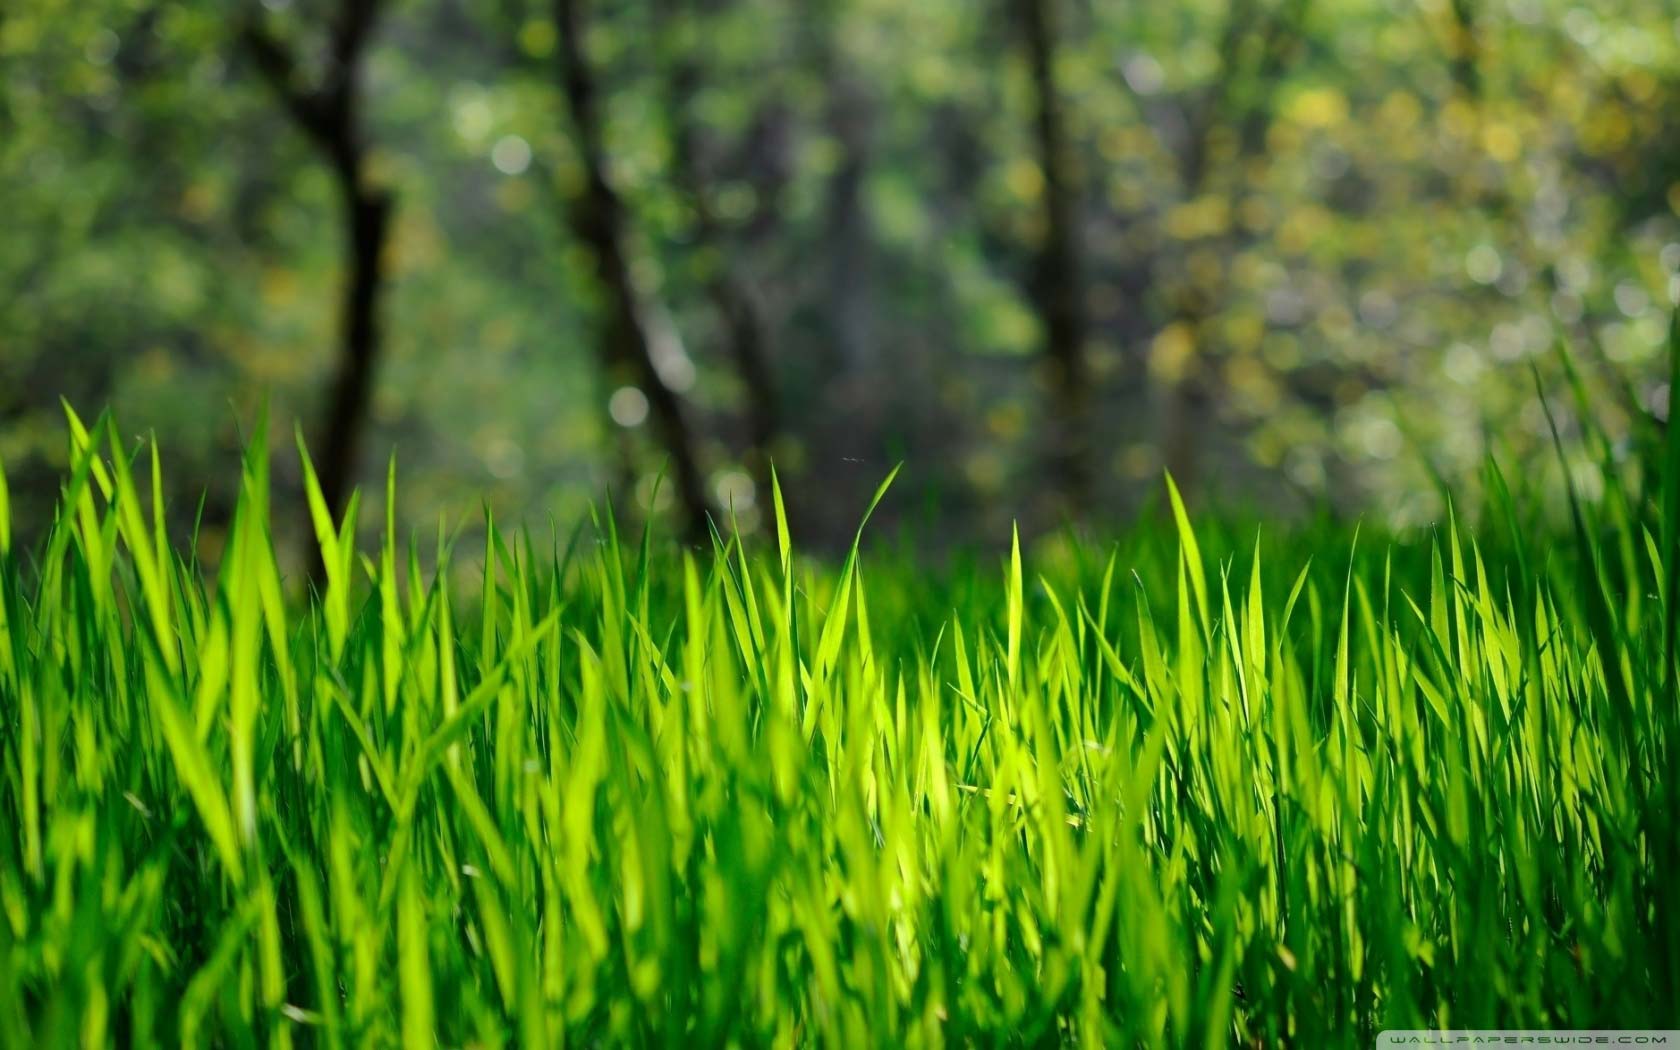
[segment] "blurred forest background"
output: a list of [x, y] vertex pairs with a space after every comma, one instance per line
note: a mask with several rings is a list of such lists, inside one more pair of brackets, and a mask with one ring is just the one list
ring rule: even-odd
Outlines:
[[[60, 396], [88, 415], [110, 405], [129, 434], [159, 436], [172, 512], [186, 528], [203, 497], [206, 542], [232, 507], [239, 445], [267, 400], [289, 543], [306, 527], [291, 429], [300, 424], [333, 501], [359, 483], [376, 500], [390, 450], [398, 450], [400, 519], [421, 531], [492, 508], [499, 520], [570, 523], [608, 489], [631, 518], [654, 511], [691, 536], [707, 511], [732, 506], [744, 528], [761, 527], [772, 457], [805, 544], [841, 544], [890, 465], [906, 462], [889, 515], [935, 545], [1080, 522], [1098, 532], [1140, 511], [1169, 467], [1193, 499], [1292, 514], [1327, 507], [1406, 526], [1441, 513], [1437, 482], [1473, 478], [1491, 453], [1517, 478], [1556, 475], [1533, 375], [1563, 392], [1573, 369], [1613, 438], [1640, 412], [1667, 413], [1662, 345], [1680, 270], [1680, 6], [1667, 0], [526, 0], [12, 0], [0, 6], [0, 446], [22, 531], [44, 525], [67, 455]], [[1583, 449], [1575, 479], [1590, 490], [1599, 458]]]

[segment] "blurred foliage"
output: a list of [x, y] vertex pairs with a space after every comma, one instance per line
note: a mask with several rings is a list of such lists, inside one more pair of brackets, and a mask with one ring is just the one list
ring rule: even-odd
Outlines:
[[[1613, 436], [1634, 412], [1667, 410], [1657, 360], [1680, 266], [1680, 18], [1659, 0], [1343, 0], [1100, 4], [1058, 3], [1057, 80], [1076, 151], [1101, 455], [1095, 522], [1130, 512], [1161, 467], [1164, 392], [1190, 374], [1211, 386], [1211, 409], [1194, 420], [1206, 491], [1275, 509], [1322, 503], [1415, 523], [1440, 512], [1432, 477], [1460, 479], [1495, 452], [1514, 469], [1540, 468], [1547, 439], [1532, 372], [1561, 391], [1566, 362], [1585, 380]], [[998, 536], [1015, 516], [1043, 528], [1039, 437], [1046, 406], [1031, 363], [1041, 330], [1024, 288], [1045, 184], [1031, 145], [1032, 92], [1010, 5], [931, 0], [628, 0], [595, 9], [587, 45], [602, 74], [612, 177], [631, 208], [636, 281], [671, 318], [694, 367], [672, 381], [689, 399], [720, 494], [753, 527], [752, 483], [743, 464], [744, 394], [703, 286], [717, 266], [735, 266], [763, 305], [786, 432], [772, 452], [818, 543], [843, 537], [870, 488], [898, 458], [929, 536]], [[0, 287], [0, 453], [14, 479], [21, 524], [44, 521], [64, 450], [58, 397], [154, 431], [189, 469], [171, 503], [190, 522], [202, 486], [212, 529], [234, 495], [216, 488], [258, 403], [312, 427], [332, 361], [339, 232], [330, 179], [237, 47], [238, 4], [187, 0], [19, 0], [0, 10]], [[608, 486], [629, 504], [652, 502], [660, 448], [615, 425], [590, 346], [589, 265], [560, 216], [581, 174], [556, 94], [556, 36], [547, 5], [517, 0], [394, 0], [364, 74], [377, 173], [397, 198], [381, 361], [361, 470], [371, 480], [395, 447], [407, 479], [400, 512], [418, 526], [473, 510], [481, 493], [502, 519], [566, 518]], [[671, 65], [689, 55], [699, 160], [725, 235], [706, 239], [672, 166]], [[326, 14], [314, 0], [264, 0], [304, 45]], [[1281, 26], [1284, 59], [1268, 62], [1266, 28]], [[1578, 480], [1590, 487], [1598, 460], [1583, 451]]]

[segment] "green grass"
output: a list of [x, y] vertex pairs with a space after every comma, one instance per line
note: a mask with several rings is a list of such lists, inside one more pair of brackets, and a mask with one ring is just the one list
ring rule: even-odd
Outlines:
[[247, 457], [239, 504], [214, 579], [164, 533], [155, 449], [122, 447], [112, 426], [72, 423], [73, 458], [56, 522], [36, 550], [13, 549], [0, 494], [0, 1044], [511, 1045], [1365, 1045], [1384, 1026], [1673, 1025], [1680, 997], [1675, 639], [1680, 452], [1650, 439], [1649, 492], [1618, 483], [1555, 534], [1490, 472], [1485, 523], [1392, 538], [1324, 523], [1263, 527], [1191, 519], [1171, 492], [1172, 524], [1141, 523], [1110, 546], [1061, 539], [931, 575], [905, 556], [851, 554], [837, 569], [795, 556], [778, 496], [773, 546], [720, 539], [702, 556], [653, 540], [622, 544], [607, 521], [555, 542], [489, 530], [487, 564], [450, 568], [449, 537], [419, 546], [392, 534], [368, 556], [310, 493], [326, 575], [310, 601], [277, 568], [264, 456]]

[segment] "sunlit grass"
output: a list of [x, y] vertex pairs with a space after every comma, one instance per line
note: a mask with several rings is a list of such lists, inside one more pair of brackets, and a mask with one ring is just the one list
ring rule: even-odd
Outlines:
[[794, 553], [778, 492], [773, 545], [761, 550], [721, 534], [707, 553], [620, 539], [604, 519], [571, 543], [489, 530], [481, 588], [453, 594], [449, 537], [418, 546], [395, 533], [388, 490], [385, 542], [365, 556], [309, 489], [324, 570], [320, 593], [304, 601], [274, 556], [265, 456], [252, 453], [214, 583], [164, 531], [156, 451], [120, 446], [113, 426], [71, 423], [73, 458], [57, 519], [38, 550], [14, 550], [0, 484], [0, 1044], [330, 1045], [801, 1044], [1360, 1045], [1382, 1027], [1672, 1024], [1680, 992], [1680, 931], [1669, 889], [1677, 878], [1675, 624], [1680, 454], [1670, 445], [1649, 495], [1616, 485], [1557, 539], [1490, 473], [1487, 522], [1394, 539], [1323, 524], [1253, 529], [1194, 519], [1171, 491], [1172, 525], [1140, 524], [1114, 542], [998, 552], [995, 569], [933, 578], [903, 556], [811, 564]]

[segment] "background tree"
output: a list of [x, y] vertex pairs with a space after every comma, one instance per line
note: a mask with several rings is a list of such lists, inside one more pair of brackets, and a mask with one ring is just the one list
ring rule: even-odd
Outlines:
[[652, 420], [670, 460], [672, 480], [683, 508], [685, 533], [692, 541], [704, 541], [712, 506], [695, 441], [679, 395], [661, 369], [661, 356], [670, 361], [685, 356], [674, 328], [653, 313], [633, 278], [627, 209], [611, 181], [605, 142], [598, 75], [588, 56], [587, 0], [554, 0], [554, 20], [559, 42], [561, 92], [570, 118], [583, 171], [582, 186], [567, 215], [575, 236], [592, 254], [602, 302], [600, 346], [606, 373], [633, 383], [647, 401]]
[[1086, 361], [1088, 330], [1084, 269], [1080, 239], [1083, 210], [1063, 102], [1056, 78], [1058, 29], [1054, 0], [1015, 0], [1033, 87], [1033, 137], [1042, 178], [1043, 231], [1032, 272], [1031, 293], [1042, 328], [1049, 386], [1052, 393], [1051, 466], [1068, 512], [1082, 513], [1090, 496], [1091, 479], [1089, 416], [1091, 374]]
[[[806, 544], [844, 547], [858, 509], [893, 462], [907, 464], [880, 524], [933, 547], [1054, 527], [1069, 507], [1064, 472], [1052, 469], [1051, 420], [1068, 419], [1046, 377], [1043, 262], [1053, 212], [1077, 249], [1083, 380], [1063, 392], [1087, 400], [1083, 520], [1098, 531], [1136, 511], [1167, 465], [1214, 497], [1281, 511], [1318, 506], [1420, 524], [1442, 513], [1430, 476], [1467, 477], [1496, 449], [1519, 477], [1557, 483], [1529, 369], [1563, 383], [1559, 336], [1602, 402], [1612, 433], [1663, 397], [1657, 353], [1680, 259], [1680, 172], [1671, 147], [1680, 59], [1671, 10], [1654, 0], [1619, 0], [1612, 11], [1563, 0], [1393, 6], [1365, 0], [1305, 10], [1288, 0], [1195, 0], [1170, 8], [1045, 2], [1049, 62], [1031, 60], [1021, 0], [991, 20], [952, 0], [903, 5], [880, 0], [696, 0], [674, 24], [661, 18], [680, 0], [629, 0], [584, 11], [597, 134], [587, 158], [560, 79], [568, 46], [549, 0], [413, 0], [379, 10], [352, 75], [363, 186], [391, 198], [378, 265], [377, 364], [359, 415], [366, 459], [401, 445], [403, 522], [472, 521], [482, 494], [500, 520], [570, 519], [609, 484], [632, 516], [688, 518], [645, 367], [621, 356], [604, 382], [602, 332], [613, 315], [597, 252], [575, 220], [594, 165], [618, 204], [620, 255], [652, 355], [676, 396], [700, 497], [727, 492], [749, 531], [765, 520], [754, 452], [774, 415], [779, 473]], [[262, 76], [238, 30], [247, 11], [292, 63], [291, 91], [325, 91], [341, 7], [318, 0], [233, 9], [199, 0], [28, 0], [0, 18], [0, 195], [9, 209], [0, 272], [0, 445], [23, 523], [49, 513], [64, 452], [58, 394], [90, 414], [110, 402], [135, 436], [153, 429], [181, 464], [165, 494], [176, 527], [192, 527], [204, 479], [223, 477], [255, 406], [268, 399], [281, 437], [299, 417], [325, 459], [327, 391], [342, 367], [350, 244], [339, 172]], [[718, 295], [727, 270], [751, 294], [774, 382], [753, 381]], [[1038, 117], [1054, 100], [1072, 203], [1052, 210]], [[601, 410], [620, 386], [648, 399], [641, 426], [622, 426]], [[228, 489], [208, 492], [201, 536], [212, 559]], [[1606, 464], [1583, 452], [1571, 466], [1586, 484]], [[1454, 38], [1472, 33], [1474, 93]], [[276, 483], [298, 483], [283, 454]]]
[[705, 37], [706, 13], [694, 0], [661, 0], [656, 14], [661, 25], [667, 113], [673, 181], [692, 217], [692, 246], [700, 257], [701, 278], [721, 324], [731, 360], [745, 391], [748, 440], [745, 459], [757, 477], [760, 490], [769, 491], [769, 464], [781, 434], [781, 409], [770, 341], [771, 335], [759, 293], [737, 261], [730, 228], [721, 213], [709, 163], [707, 135], [696, 114], [697, 103], [706, 86], [701, 51]]
[[324, 57], [313, 76], [300, 63], [296, 47], [269, 30], [259, 11], [248, 11], [240, 28], [240, 39], [253, 64], [331, 170], [339, 195], [344, 249], [339, 321], [340, 354], [328, 397], [324, 426], [315, 446], [323, 495], [335, 513], [343, 511], [355, 476], [369, 402], [381, 350], [380, 303], [384, 280], [383, 268], [393, 200], [371, 171], [363, 86], [367, 53], [380, 11], [382, 0], [337, 0], [326, 20]]
[[1230, 219], [1240, 206], [1244, 180], [1254, 178], [1256, 165], [1262, 165], [1277, 94], [1288, 68], [1302, 48], [1310, 0], [1232, 0], [1219, 40], [1217, 72], [1213, 83], [1185, 102], [1178, 126], [1184, 130], [1176, 150], [1180, 201], [1199, 215], [1187, 219], [1183, 261], [1165, 283], [1171, 318], [1156, 341], [1167, 346], [1161, 370], [1165, 373], [1167, 409], [1161, 442], [1164, 465], [1183, 489], [1194, 492], [1200, 487], [1199, 454], [1203, 436], [1212, 426], [1219, 393], [1217, 347], [1211, 345], [1207, 322], [1230, 292], [1227, 262], [1242, 236]]

